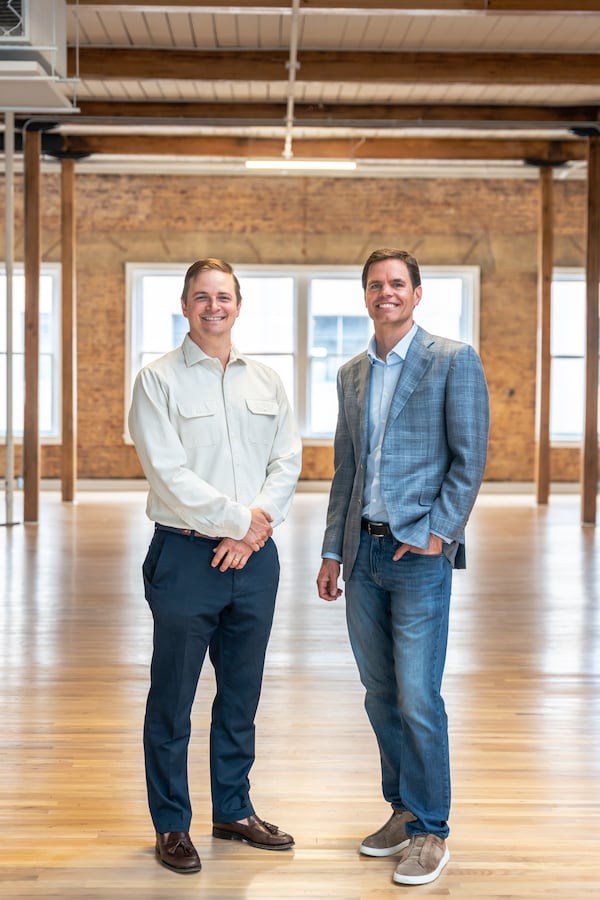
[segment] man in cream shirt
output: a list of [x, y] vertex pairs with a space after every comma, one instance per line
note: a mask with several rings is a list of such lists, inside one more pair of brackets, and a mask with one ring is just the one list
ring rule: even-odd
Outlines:
[[270, 535], [289, 511], [301, 466], [301, 441], [281, 380], [272, 369], [240, 354], [231, 342], [231, 331], [241, 309], [240, 285], [230, 265], [216, 258], [193, 262], [186, 274], [181, 302], [190, 329], [181, 346], [140, 370], [135, 383], [128, 425], [149, 485], [147, 512], [156, 527], [143, 567], [145, 594], [154, 618], [154, 644], [144, 730], [144, 746], [149, 806], [156, 833], [156, 856], [165, 867], [183, 874], [200, 871], [201, 861], [189, 835], [192, 814], [187, 773], [190, 717], [197, 684], [207, 649], [215, 670], [216, 690], [212, 713], [210, 749], [213, 837], [243, 841], [259, 849], [284, 850], [293, 847], [293, 837], [256, 816], [249, 794], [249, 773], [255, 758], [254, 721], [260, 695], [265, 654], [272, 623], [279, 575], [278, 551]]

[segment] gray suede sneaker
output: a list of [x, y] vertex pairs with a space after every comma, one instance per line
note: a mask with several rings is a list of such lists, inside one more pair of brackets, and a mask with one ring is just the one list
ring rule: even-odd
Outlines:
[[433, 834], [418, 834], [411, 837], [408, 848], [404, 851], [393, 877], [393, 881], [400, 884], [415, 885], [425, 884], [433, 881], [437, 878], [448, 861], [450, 857], [445, 840]]
[[379, 830], [365, 838], [359, 848], [359, 852], [365, 855], [376, 857], [384, 857], [394, 854], [410, 844], [405, 828], [407, 822], [415, 821], [415, 816], [407, 810], [394, 810], [390, 818]]

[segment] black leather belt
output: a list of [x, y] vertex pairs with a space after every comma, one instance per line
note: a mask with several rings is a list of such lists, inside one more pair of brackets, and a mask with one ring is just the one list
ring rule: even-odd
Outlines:
[[378, 522], [374, 522], [362, 517], [361, 522], [361, 529], [367, 531], [370, 536], [383, 538], [384, 537], [392, 537], [393, 535], [388, 523]]

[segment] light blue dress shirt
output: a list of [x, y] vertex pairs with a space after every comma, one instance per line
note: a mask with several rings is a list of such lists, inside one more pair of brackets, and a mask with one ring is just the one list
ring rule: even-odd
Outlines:
[[369, 443], [366, 467], [365, 487], [363, 497], [363, 517], [375, 522], [389, 522], [389, 517], [381, 493], [380, 469], [382, 444], [392, 399], [397, 386], [405, 357], [417, 329], [416, 323], [387, 355], [384, 361], [377, 354], [375, 336], [372, 336], [367, 349], [367, 353], [371, 366], [369, 385]]

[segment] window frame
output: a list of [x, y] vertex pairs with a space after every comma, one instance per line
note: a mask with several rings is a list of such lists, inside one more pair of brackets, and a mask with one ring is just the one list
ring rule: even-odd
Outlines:
[[[42, 262], [40, 268], [40, 277], [50, 277], [52, 286], [51, 349], [51, 390], [53, 415], [50, 432], [40, 433], [40, 444], [45, 445], [59, 445], [62, 441], [62, 392], [61, 388], [62, 368], [62, 264], [57, 262]], [[23, 262], [18, 261], [13, 263], [13, 280], [18, 276], [25, 277], [25, 266]], [[13, 444], [20, 447], [23, 442], [23, 431], [13, 430]], [[3, 428], [0, 424], [0, 443], [5, 446], [7, 441], [6, 421]], [[6, 279], [6, 261], [0, 261], [0, 277]], [[13, 356], [24, 356], [24, 346], [18, 350], [13, 343]], [[6, 348], [0, 351], [0, 357], [6, 357], [7, 353]], [[40, 359], [45, 355], [40, 346]], [[3, 314], [6, 321], [6, 307]], [[13, 393], [15, 387], [13, 381]]]
[[[333, 435], [309, 433], [310, 413], [310, 386], [308, 381], [310, 367], [309, 344], [310, 284], [313, 279], [355, 279], [360, 284], [362, 266], [338, 265], [291, 265], [233, 264], [238, 278], [262, 276], [292, 277], [294, 281], [293, 309], [294, 313], [292, 352], [295, 372], [295, 389], [292, 401], [304, 445], [332, 444]], [[141, 303], [137, 295], [144, 276], [150, 274], [181, 274], [181, 285], [189, 263], [149, 263], [127, 262], [125, 266], [126, 274], [126, 349], [125, 396], [127, 400], [124, 416], [124, 432], [126, 443], [132, 443], [126, 422], [136, 373], [133, 370], [134, 356], [139, 356], [137, 341], [141, 331]], [[460, 339], [479, 348], [480, 266], [421, 266], [422, 281], [433, 278], [460, 277], [463, 284], [462, 330]], [[269, 356], [268, 352], [260, 355]]]
[[[582, 283], [586, 291], [586, 276], [585, 269], [581, 267], [554, 267], [552, 272], [550, 321], [551, 333], [554, 326], [553, 316], [554, 312], [554, 286], [556, 281], [574, 281]], [[578, 437], [568, 436], [561, 437], [552, 435], [552, 391], [551, 389], [549, 414], [550, 418], [550, 446], [563, 449], [580, 449], [583, 444], [583, 430], [586, 423], [582, 422], [582, 430]], [[580, 359], [585, 367], [585, 348], [581, 355], [552, 353], [552, 343], [550, 349], [550, 388], [555, 376], [553, 363], [555, 359]], [[582, 416], [584, 412], [584, 401], [582, 397]], [[600, 353], [598, 363], [600, 369]], [[599, 427], [599, 442], [600, 440], [600, 425]]]

